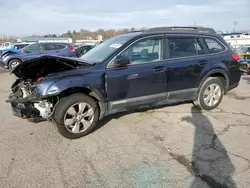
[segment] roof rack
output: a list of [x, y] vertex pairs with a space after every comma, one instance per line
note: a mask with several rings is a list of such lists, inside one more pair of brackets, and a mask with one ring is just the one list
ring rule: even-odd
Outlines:
[[215, 30], [211, 28], [201, 27], [179, 27], [175, 26], [177, 27], [159, 27], [151, 28], [145, 31], [146, 33], [155, 32], [177, 32], [175, 31], [184, 32], [192, 32], [205, 33], [209, 33], [216, 34], [216, 31]]
[[144, 32], [146, 30], [131, 30], [133, 31], [129, 31], [129, 33], [138, 32]]

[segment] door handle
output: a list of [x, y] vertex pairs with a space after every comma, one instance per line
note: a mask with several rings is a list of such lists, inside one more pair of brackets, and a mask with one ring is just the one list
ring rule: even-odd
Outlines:
[[201, 65], [204, 65], [208, 63], [208, 61], [206, 60], [203, 60], [199, 61], [200, 66]]
[[158, 72], [162, 72], [166, 71], [166, 67], [155, 67], [157, 68], [153, 68], [153, 72], [158, 73]]

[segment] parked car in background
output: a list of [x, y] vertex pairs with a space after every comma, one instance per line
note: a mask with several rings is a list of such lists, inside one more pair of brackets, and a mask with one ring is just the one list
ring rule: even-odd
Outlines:
[[77, 48], [76, 49], [76, 56], [79, 57], [81, 56], [87, 52], [95, 46], [92, 45], [85, 45], [81, 46]]
[[25, 43], [21, 43], [19, 44], [14, 44], [14, 46], [16, 46], [18, 50], [19, 50], [29, 45], [30, 44]]
[[243, 54], [242, 52], [240, 58], [240, 62], [241, 62], [247, 65], [246, 72], [249, 76], [250, 74], [250, 48], [249, 46], [245, 46], [244, 49]]
[[4, 42], [6, 43], [3, 43], [0, 49], [0, 55], [1, 55], [9, 51], [16, 52], [17, 52], [21, 49], [29, 45], [30, 44], [24, 43], [18, 43], [14, 44], [9, 42]]
[[11, 70], [15, 68], [16, 66], [25, 61], [45, 55], [65, 56], [66, 57], [76, 57], [76, 53], [75, 49], [71, 44], [63, 43], [34, 43], [25, 47], [18, 51], [12, 51], [10, 50], [2, 54], [0, 58], [0, 66], [6, 69], [10, 69]]
[[12, 47], [12, 43], [10, 42], [5, 42], [1, 44], [0, 47], [0, 51], [3, 50], [8, 49]]
[[31, 118], [42, 118], [54, 121], [60, 133], [67, 138], [78, 138], [89, 134], [97, 125], [100, 119], [108, 115], [129, 110], [187, 101], [193, 102], [198, 107], [205, 110], [212, 110], [220, 104], [224, 95], [238, 86], [241, 76], [239, 57], [229, 46], [222, 37], [210, 28], [188, 27], [163, 27], [150, 29], [140, 32], [134, 32], [113, 37], [98, 45], [79, 58], [73, 58], [46, 56], [31, 60], [19, 65], [13, 72], [18, 78], [12, 85], [12, 91], [7, 102], [11, 103], [13, 114], [20, 117]]
[[8, 51], [18, 52], [18, 48], [13, 44], [9, 42], [6, 42], [2, 44], [0, 48], [0, 55], [3, 54]]

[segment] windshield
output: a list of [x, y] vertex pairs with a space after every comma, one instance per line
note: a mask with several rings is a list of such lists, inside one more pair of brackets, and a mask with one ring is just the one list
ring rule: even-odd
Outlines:
[[103, 42], [92, 49], [80, 57], [80, 59], [85, 60], [83, 61], [98, 63], [103, 61], [108, 57], [114, 52], [120, 48], [123, 44], [130, 40], [133, 36], [129, 35], [122, 35], [120, 36], [114, 37]]

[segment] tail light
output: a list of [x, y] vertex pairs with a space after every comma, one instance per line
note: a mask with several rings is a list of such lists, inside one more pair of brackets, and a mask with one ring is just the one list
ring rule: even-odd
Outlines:
[[37, 79], [37, 82], [40, 83], [44, 78], [45, 77], [41, 77]]
[[232, 57], [235, 61], [239, 61], [240, 59], [239, 55], [237, 53], [233, 53], [232, 56]]
[[72, 46], [71, 45], [69, 51], [72, 52], [76, 51], [74, 50], [76, 49]]

